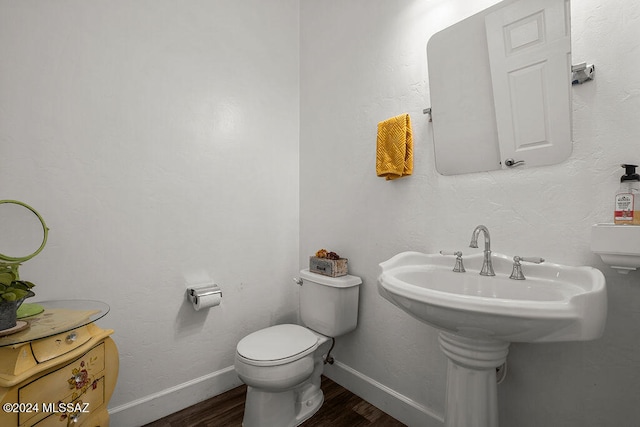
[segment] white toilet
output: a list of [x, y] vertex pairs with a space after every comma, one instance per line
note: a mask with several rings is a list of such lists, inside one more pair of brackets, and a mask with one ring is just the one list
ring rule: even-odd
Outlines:
[[238, 342], [235, 361], [235, 370], [247, 387], [243, 427], [291, 427], [298, 426], [317, 412], [324, 400], [320, 385], [324, 362], [322, 357], [329, 349], [333, 337], [345, 334], [356, 328], [358, 311], [359, 286], [362, 282], [359, 277], [348, 275], [334, 278], [302, 270], [299, 275], [302, 282], [299, 301], [300, 317], [305, 327], [292, 324], [275, 325], [252, 333]]

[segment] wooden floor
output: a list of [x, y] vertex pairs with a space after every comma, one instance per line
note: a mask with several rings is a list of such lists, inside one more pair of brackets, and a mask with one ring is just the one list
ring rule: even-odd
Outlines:
[[[324, 404], [316, 414], [300, 426], [305, 427], [320, 427], [324, 426], [339, 427], [363, 427], [367, 426], [380, 427], [399, 427], [406, 426], [329, 379], [323, 376], [321, 385], [325, 398]], [[242, 385], [225, 393], [146, 425], [145, 427], [240, 427], [242, 423], [246, 386]]]

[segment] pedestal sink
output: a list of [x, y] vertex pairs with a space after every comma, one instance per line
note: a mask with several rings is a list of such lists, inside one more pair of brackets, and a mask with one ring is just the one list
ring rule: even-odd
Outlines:
[[380, 264], [382, 271], [378, 279], [378, 289], [381, 296], [419, 320], [440, 330], [439, 341], [441, 348], [448, 358], [447, 389], [445, 416], [445, 427], [494, 427], [498, 426], [496, 368], [504, 364], [511, 342], [543, 342], [592, 340], [601, 336], [605, 325], [607, 308], [605, 279], [600, 271], [591, 267], [572, 267], [547, 262], [540, 264], [522, 264], [526, 280], [514, 280], [509, 278], [512, 271], [513, 257], [492, 253], [494, 276], [479, 275], [483, 261], [483, 253], [478, 253], [464, 257], [465, 272], [452, 272], [455, 261], [453, 257], [415, 252], [403, 252]]

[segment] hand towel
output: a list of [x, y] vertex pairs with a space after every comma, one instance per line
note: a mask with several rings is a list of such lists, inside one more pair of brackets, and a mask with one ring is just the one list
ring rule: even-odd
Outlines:
[[392, 180], [406, 176], [411, 175], [413, 168], [413, 144], [411, 124], [409, 114], [402, 114], [378, 123], [376, 159], [376, 171], [378, 176], [387, 178], [385, 180]]

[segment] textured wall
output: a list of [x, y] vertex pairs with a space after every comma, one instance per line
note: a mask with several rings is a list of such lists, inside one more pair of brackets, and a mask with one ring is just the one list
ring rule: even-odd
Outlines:
[[[609, 271], [589, 249], [590, 224], [611, 221], [612, 202], [621, 172], [619, 163], [640, 161], [638, 148], [640, 103], [640, 7], [635, 0], [626, 0], [613, 3], [594, 0], [572, 2], [573, 63], [585, 61], [596, 64], [596, 81], [573, 88], [574, 151], [569, 160], [555, 166], [444, 177], [435, 172], [431, 130], [421, 110], [430, 104], [425, 47], [431, 34], [493, 3], [443, 0], [390, 0], [301, 1], [301, 205], [300, 262], [321, 246], [348, 257], [352, 273], [363, 277], [358, 330], [338, 340], [334, 357], [343, 363], [439, 413], [443, 411], [446, 361], [439, 349], [435, 330], [409, 317], [376, 294], [377, 264], [404, 250], [435, 252], [441, 249], [466, 249], [474, 226], [483, 223], [491, 230], [493, 249], [500, 253], [540, 256], [559, 263], [596, 266], [604, 272], [608, 280], [609, 316], [604, 337], [595, 342], [548, 344], [512, 344], [508, 378], [499, 388], [501, 426], [632, 426], [640, 416], [640, 340], [640, 272], [624, 276]], [[415, 144], [414, 176], [391, 182], [375, 177], [375, 142], [377, 122], [404, 112], [412, 114]]]
[[[112, 408], [233, 365], [236, 342], [249, 332], [278, 322], [296, 320], [296, 287], [289, 278], [298, 269], [298, 6], [296, 1], [125, 1], [0, 1], [0, 198], [22, 199], [40, 211], [51, 229], [48, 245], [40, 255], [22, 266], [22, 277], [37, 283], [37, 299], [85, 298], [106, 301], [112, 311], [100, 324], [114, 330], [122, 361]], [[222, 306], [198, 313], [184, 302], [185, 282], [210, 276], [224, 289]]]

